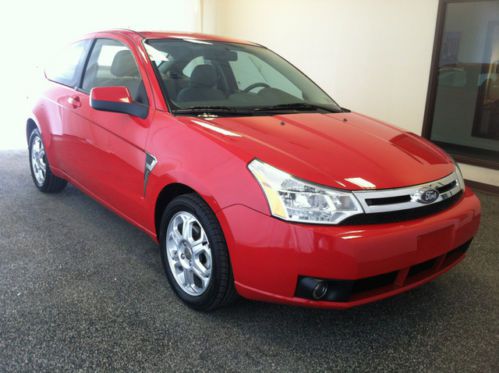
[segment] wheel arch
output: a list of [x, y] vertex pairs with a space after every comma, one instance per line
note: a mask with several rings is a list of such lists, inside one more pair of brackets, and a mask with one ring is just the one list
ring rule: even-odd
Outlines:
[[175, 198], [179, 196], [184, 194], [195, 193], [206, 202], [206, 201], [199, 193], [189, 186], [185, 184], [178, 182], [172, 182], [172, 183], [165, 185], [158, 195], [155, 202], [154, 215], [154, 222], [156, 237], [159, 241], [160, 227], [162, 215], [167, 205]]
[[35, 120], [31, 117], [27, 119], [26, 124], [26, 139], [27, 143], [29, 142], [29, 138], [31, 133], [34, 129], [38, 129], [40, 132], [41, 133], [40, 127]]

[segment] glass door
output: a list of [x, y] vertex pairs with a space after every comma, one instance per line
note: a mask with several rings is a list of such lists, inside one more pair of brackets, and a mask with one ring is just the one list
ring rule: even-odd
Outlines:
[[460, 161], [499, 169], [499, 1], [464, 1], [442, 0], [437, 27], [436, 50], [433, 62], [424, 134], [433, 141], [455, 156]]

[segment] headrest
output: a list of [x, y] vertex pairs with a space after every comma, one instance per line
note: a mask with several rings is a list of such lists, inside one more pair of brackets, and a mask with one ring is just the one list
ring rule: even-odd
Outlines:
[[195, 86], [212, 87], [214, 86], [217, 80], [217, 74], [215, 69], [212, 65], [204, 64], [196, 66], [192, 72], [190, 79], [190, 83]]
[[115, 76], [120, 77], [133, 76], [137, 76], [139, 75], [135, 61], [132, 54], [129, 50], [122, 50], [117, 53], [114, 58], [111, 67], [111, 73]]

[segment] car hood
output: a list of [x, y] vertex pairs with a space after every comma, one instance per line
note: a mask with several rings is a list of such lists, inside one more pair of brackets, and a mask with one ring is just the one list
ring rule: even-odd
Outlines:
[[320, 114], [319, 112], [268, 116], [222, 117], [206, 119], [189, 117], [177, 117], [186, 125], [215, 138], [247, 161], [257, 158], [299, 178], [332, 187], [351, 190], [395, 188], [419, 184], [439, 179], [448, 175], [454, 171], [454, 164], [447, 154], [423, 138], [389, 125], [356, 113]]

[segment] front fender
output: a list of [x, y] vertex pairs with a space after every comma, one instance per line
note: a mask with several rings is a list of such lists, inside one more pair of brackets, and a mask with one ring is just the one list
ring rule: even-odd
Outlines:
[[170, 119], [169, 123], [154, 124], [151, 130], [152, 135], [147, 147], [147, 152], [156, 157], [157, 163], [149, 177], [146, 194], [146, 198], [151, 208], [150, 223], [154, 226], [155, 215], [154, 210], [155, 205], [162, 190], [169, 185], [176, 183], [185, 185], [197, 192], [207, 203], [215, 213], [231, 205], [240, 204], [264, 212], [268, 212], [268, 206], [260, 187], [247, 167], [247, 159], [235, 154], [223, 143], [174, 120]]

